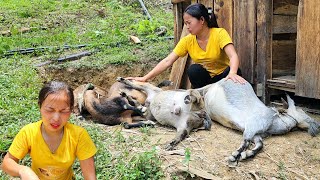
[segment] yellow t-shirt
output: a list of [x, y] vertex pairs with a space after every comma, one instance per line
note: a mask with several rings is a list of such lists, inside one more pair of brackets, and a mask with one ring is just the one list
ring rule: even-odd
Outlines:
[[206, 48], [206, 52], [201, 48], [198, 43], [195, 35], [190, 34], [182, 38], [176, 46], [173, 51], [180, 57], [182, 57], [189, 53], [189, 55], [194, 62], [200, 64], [210, 73], [211, 77], [221, 74], [229, 65], [229, 59], [227, 55], [223, 49], [226, 45], [232, 43], [232, 41], [228, 33], [225, 29], [221, 28], [210, 28], [210, 34], [208, 42]]
[[19, 159], [23, 159], [28, 152], [32, 160], [32, 164], [31, 167], [40, 179], [68, 180], [73, 178], [73, 173], [72, 166], [76, 158], [80, 160], [84, 160], [94, 156], [97, 150], [94, 144], [86, 130], [84, 128], [68, 123], [64, 127], [64, 134], [61, 143], [55, 153], [52, 153], [47, 145], [44, 140], [41, 133], [41, 129], [42, 120], [32, 123], [27, 125], [22, 128], [14, 139], [9, 149], [10, 154]]

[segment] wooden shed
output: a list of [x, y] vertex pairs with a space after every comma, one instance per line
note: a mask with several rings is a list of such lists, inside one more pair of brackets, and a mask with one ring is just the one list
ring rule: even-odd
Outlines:
[[[218, 25], [226, 29], [232, 38], [236, 49], [240, 59], [240, 65], [244, 78], [248, 80], [253, 86], [257, 94], [264, 102], [268, 103], [270, 96], [275, 89], [296, 93], [295, 95], [309, 98], [320, 99], [320, 0], [190, 0], [172, 0], [175, 20], [175, 44], [182, 37], [188, 33], [183, 27], [183, 14], [184, 10], [189, 4], [198, 2], [213, 8], [218, 20]], [[170, 78], [175, 84], [175, 88], [189, 88], [190, 86], [184, 71], [191, 62], [187, 56], [173, 65]]]

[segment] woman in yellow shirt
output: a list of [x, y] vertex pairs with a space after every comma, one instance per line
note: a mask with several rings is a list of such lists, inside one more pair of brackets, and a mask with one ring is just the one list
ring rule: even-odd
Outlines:
[[[38, 102], [40, 108], [41, 120], [37, 122], [26, 125], [21, 129], [14, 139], [5, 157], [1, 166], [2, 170], [12, 176], [17, 176], [23, 179], [46, 179], [65, 180], [74, 179], [72, 166], [76, 158], [80, 160], [80, 165], [84, 179], [92, 180], [96, 178], [94, 162], [94, 156], [97, 150], [87, 131], [82, 127], [71, 124], [68, 122], [73, 108], [74, 98], [72, 89], [64, 83], [52, 81], [47, 84], [40, 90]], [[17, 163], [22, 159], [29, 153], [32, 160], [31, 168]]]
[[188, 53], [191, 58], [195, 63], [190, 66], [187, 71], [188, 76], [193, 88], [199, 88], [218, 81], [224, 78], [231, 79], [235, 82], [243, 83], [246, 81], [240, 76], [241, 74], [239, 68], [239, 60], [231, 39], [226, 30], [218, 27], [215, 15], [211, 12], [202, 4], [197, 3], [189, 5], [186, 9], [183, 16], [185, 25], [190, 33], [187, 37], [182, 38], [172, 52], [164, 59], [158, 63], [156, 67], [143, 77], [128, 77], [128, 79], [132, 79], [144, 82], [153, 78], [164, 71], [174, 63], [179, 57], [183, 57]]

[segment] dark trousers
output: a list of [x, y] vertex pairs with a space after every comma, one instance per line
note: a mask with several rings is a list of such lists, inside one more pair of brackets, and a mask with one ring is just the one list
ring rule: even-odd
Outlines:
[[[228, 67], [220, 74], [213, 77], [211, 77], [209, 73], [202, 65], [198, 64], [191, 64], [187, 70], [187, 73], [192, 86], [192, 88], [200, 88], [206, 85], [214, 83], [224, 78], [229, 74], [230, 68], [231, 67]], [[237, 74], [241, 76], [241, 71], [242, 70], [238, 69]]]

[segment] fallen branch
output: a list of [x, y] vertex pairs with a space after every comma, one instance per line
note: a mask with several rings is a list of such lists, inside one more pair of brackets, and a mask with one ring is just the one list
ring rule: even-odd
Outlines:
[[60, 58], [56, 60], [47, 61], [42, 63], [37, 64], [34, 66], [39, 67], [55, 62], [59, 62], [60, 63], [66, 61], [78, 60], [79, 59], [85, 56], [89, 56], [92, 55], [93, 52], [88, 51], [84, 51], [86, 52], [83, 52], [75, 54], [70, 55]]
[[29, 48], [13, 50], [8, 50], [10, 51], [5, 52], [4, 56], [11, 56], [17, 54], [28, 54], [36, 52], [42, 52], [47, 50], [54, 49], [58, 51], [62, 49], [63, 50], [73, 48], [82, 48], [88, 46], [88, 44], [84, 44], [82, 45], [78, 45], [72, 46], [66, 45], [62, 47], [54, 47], [50, 46], [35, 48]]
[[[85, 47], [92, 46], [92, 44], [83, 44], [79, 45], [64, 45], [63, 47], [53, 46], [48, 46], [36, 48], [28, 48], [22, 49], [10, 50], [6, 51], [3, 55], [5, 57], [11, 56], [17, 54], [28, 54], [36, 52], [42, 52], [53, 49], [57, 51], [61, 50], [82, 48]], [[125, 43], [129, 41], [120, 41], [122, 42], [108, 43], [103, 43], [99, 44], [102, 46], [113, 47], [120, 47], [118, 46]], [[156, 41], [165, 39], [165, 40], [169, 39], [170, 40], [175, 38], [173, 36], [169, 36], [167, 37], [161, 37], [155, 38], [141, 39], [141, 41], [148, 40]]]
[[178, 150], [166, 151], [162, 151], [161, 154], [168, 155], [176, 155], [185, 156], [185, 151], [182, 149]]

